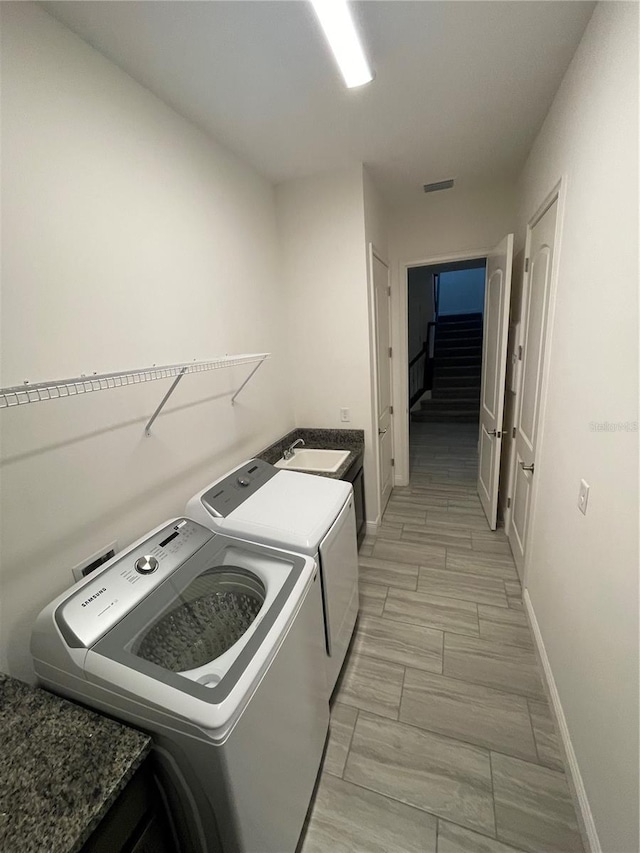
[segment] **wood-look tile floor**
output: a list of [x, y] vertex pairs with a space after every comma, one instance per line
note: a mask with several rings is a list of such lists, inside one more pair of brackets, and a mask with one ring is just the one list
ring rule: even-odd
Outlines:
[[361, 609], [356, 633], [332, 703], [330, 734], [319, 784], [299, 853], [584, 853], [528, 624], [523, 610], [520, 584], [503, 531], [489, 531], [476, 492], [476, 426], [467, 424], [413, 424], [411, 434], [411, 485], [394, 489], [377, 536], [366, 539], [360, 553]]

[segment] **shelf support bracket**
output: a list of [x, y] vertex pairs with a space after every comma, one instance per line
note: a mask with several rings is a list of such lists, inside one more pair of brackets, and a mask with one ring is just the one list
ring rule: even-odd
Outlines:
[[258, 362], [250, 373], [233, 395], [231, 399], [231, 404], [234, 405], [237, 397], [243, 389], [248, 383], [263, 363], [265, 359], [263, 358]]
[[151, 437], [151, 427], [168, 400], [187, 371], [187, 367], [184, 366], [174, 380], [166, 394], [145, 426], [145, 433], [147, 437]]

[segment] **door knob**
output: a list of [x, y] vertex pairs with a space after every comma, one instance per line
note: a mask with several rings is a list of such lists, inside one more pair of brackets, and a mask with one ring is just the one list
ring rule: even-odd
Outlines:
[[501, 437], [501, 432], [495, 429], [487, 432], [489, 436], [497, 437]]
[[378, 432], [378, 433], [380, 437], [385, 435], [387, 432], [388, 428], [387, 428], [383, 430], [379, 429]]
[[534, 463], [530, 463], [532, 464], [527, 466], [522, 461], [520, 464], [523, 471], [525, 471], [533, 473], [534, 471]]

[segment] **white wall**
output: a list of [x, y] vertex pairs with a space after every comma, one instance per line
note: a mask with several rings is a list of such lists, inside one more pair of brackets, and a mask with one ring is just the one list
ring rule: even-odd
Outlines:
[[480, 257], [485, 251], [494, 246], [508, 233], [513, 230], [515, 221], [515, 186], [509, 182], [468, 189], [457, 187], [452, 190], [431, 194], [420, 194], [415, 203], [391, 209], [389, 213], [389, 249], [392, 283], [393, 345], [396, 356], [393, 367], [395, 426], [394, 436], [397, 484], [408, 482], [409, 473], [408, 436], [407, 309], [406, 266], [454, 259], [458, 257]]
[[1, 668], [28, 679], [31, 674], [28, 641], [32, 621], [40, 608], [71, 583], [71, 566], [114, 538], [122, 547], [168, 517], [182, 512], [186, 501], [196, 490], [295, 426], [286, 379], [289, 366], [273, 190], [266, 181], [163, 104], [33, 3], [2, 3], [2, 385], [211, 357], [223, 353], [269, 351], [274, 353], [232, 408], [228, 392], [249, 372], [246, 368], [185, 377], [148, 439], [142, 428], [169, 385], [162, 382], [2, 412]]
[[[365, 495], [368, 519], [375, 519], [377, 500], [377, 473], [372, 441], [372, 405], [365, 225], [362, 165], [347, 169], [285, 182], [275, 188], [281, 239], [288, 325], [287, 336], [292, 355], [287, 379], [293, 400], [296, 425], [306, 427], [363, 429], [365, 433]], [[340, 408], [350, 409], [350, 423], [340, 421]]]
[[515, 202], [515, 186], [511, 183], [496, 183], [489, 185], [467, 189], [456, 187], [450, 190], [429, 194], [418, 194], [414, 203], [392, 208], [389, 213], [389, 244], [391, 257], [395, 262], [418, 263], [445, 256], [469, 253], [476, 249], [484, 250], [495, 245], [514, 226]]
[[365, 236], [367, 243], [371, 242], [383, 260], [388, 261], [389, 246], [388, 241], [388, 212], [387, 207], [371, 177], [367, 168], [363, 166], [363, 194], [365, 229]]
[[[548, 391], [543, 418], [543, 444], [536, 461], [537, 492], [525, 579], [551, 666], [603, 852], [628, 853], [638, 850], [638, 315], [638, 6], [634, 3], [599, 3], [528, 159], [521, 181], [519, 242], [523, 240], [526, 222], [561, 177], [566, 183], [566, 201], [559, 252], [558, 284], [550, 354]], [[635, 422], [634, 431], [601, 432], [590, 429], [591, 422]], [[576, 505], [581, 477], [591, 485], [587, 516], [582, 516]]]

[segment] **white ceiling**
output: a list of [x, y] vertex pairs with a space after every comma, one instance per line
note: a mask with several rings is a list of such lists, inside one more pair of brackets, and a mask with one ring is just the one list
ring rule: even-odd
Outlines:
[[455, 176], [458, 184], [469, 186], [514, 176], [523, 163], [592, 12], [594, 3], [572, 1], [458, 2], [383, 0], [353, 3], [357, 20], [376, 79], [361, 89], [345, 90], [310, 5], [302, 0], [227, 0], [151, 2], [65, 2], [41, 3], [48, 10], [158, 96], [244, 158], [274, 182], [360, 162], [367, 163], [379, 188], [392, 203], [420, 196], [422, 184]]

